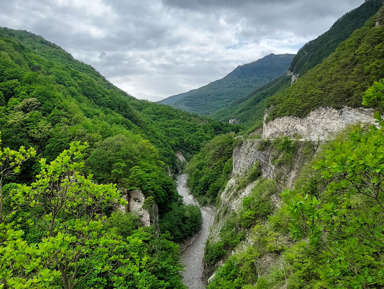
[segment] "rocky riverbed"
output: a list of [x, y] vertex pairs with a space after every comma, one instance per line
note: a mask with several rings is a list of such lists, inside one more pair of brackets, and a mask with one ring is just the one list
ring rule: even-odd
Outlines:
[[199, 206], [201, 210], [203, 222], [201, 231], [186, 244], [184, 246], [184, 251], [181, 260], [185, 268], [183, 275], [184, 284], [190, 289], [204, 289], [206, 287], [203, 281], [203, 270], [204, 272], [203, 264], [204, 250], [207, 239], [209, 235], [209, 229], [213, 222], [215, 210], [211, 207], [205, 206], [200, 206], [198, 202], [194, 198], [190, 192], [186, 184], [187, 178], [187, 174], [182, 174], [178, 176], [177, 183], [177, 189], [179, 193], [183, 198], [185, 204], [191, 204]]

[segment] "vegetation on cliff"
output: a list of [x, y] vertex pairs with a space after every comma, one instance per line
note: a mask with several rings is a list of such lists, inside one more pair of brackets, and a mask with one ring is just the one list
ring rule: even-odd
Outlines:
[[382, 5], [382, 0], [371, 0], [364, 3], [359, 7], [349, 12], [332, 25], [332, 27], [326, 32], [314, 40], [310, 41], [303, 47], [299, 51], [294, 58], [289, 68], [290, 71], [297, 75], [302, 76], [309, 70], [321, 63], [323, 59], [329, 56], [344, 40], [348, 39], [353, 32], [363, 26], [367, 20], [373, 16], [379, 9]]
[[233, 134], [228, 134], [215, 137], [203, 147], [199, 153], [194, 156], [188, 164], [186, 170], [189, 175], [187, 183], [193, 195], [198, 199], [200, 203], [205, 204], [209, 203], [214, 204], [219, 191], [222, 190], [229, 179], [230, 174], [232, 171], [232, 153], [236, 143]]
[[[313, 161], [304, 166], [292, 189], [284, 189], [285, 182], [278, 184], [273, 180], [261, 178], [255, 185], [251, 194], [243, 199], [242, 210], [229, 217], [226, 224], [235, 221], [234, 227], [238, 228], [235, 234], [207, 247], [207, 257], [218, 251], [217, 247], [229, 242], [243, 232], [249, 235], [246, 247], [227, 259], [223, 267], [219, 268], [208, 288], [333, 288], [379, 288], [384, 286], [383, 258], [384, 248], [382, 241], [384, 237], [384, 190], [383, 186], [384, 172], [384, 131], [381, 116], [384, 96], [383, 81], [375, 83], [364, 95], [364, 104], [377, 106], [378, 110], [376, 117], [381, 126], [362, 127], [356, 126], [340, 134], [335, 140], [324, 144]], [[289, 163], [296, 163], [296, 169], [300, 167], [295, 160], [298, 156], [299, 151], [290, 149], [292, 146], [281, 145], [285, 140], [274, 140], [260, 146], [260, 150], [268, 148], [276, 159], [276, 165], [289, 166]], [[215, 259], [205, 259], [210, 268], [226, 255], [225, 250]], [[280, 205], [270, 206], [280, 191], [282, 199]], [[291, 155], [284, 164], [278, 161], [286, 155]], [[313, 155], [314, 151], [310, 152], [302, 149], [301, 154]], [[277, 155], [274, 151], [281, 151]]]

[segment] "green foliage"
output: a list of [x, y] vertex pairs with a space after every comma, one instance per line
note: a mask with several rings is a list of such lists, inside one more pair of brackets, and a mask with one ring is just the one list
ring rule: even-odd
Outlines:
[[382, 185], [383, 173], [383, 140], [384, 134], [383, 130], [373, 127], [366, 131], [359, 129], [355, 129], [346, 140], [333, 142], [323, 157], [314, 167], [328, 183], [326, 190], [319, 195], [314, 195], [309, 191], [304, 190], [305, 197], [291, 202], [290, 209], [292, 220], [291, 232], [295, 238], [309, 237], [310, 245], [321, 247], [321, 252], [316, 271], [321, 281], [329, 286], [358, 287], [356, 286], [371, 287], [383, 286], [384, 282], [381, 267], [383, 261], [381, 255], [384, 249], [382, 242], [384, 225], [383, 221], [384, 208], [383, 204], [384, 198]]
[[366, 2], [356, 9], [353, 10], [346, 14], [341, 18], [326, 32], [314, 40], [309, 42], [302, 48], [299, 51], [291, 63], [289, 70], [296, 74], [303, 75], [309, 70], [322, 62], [322, 60], [328, 56], [345, 40], [357, 29], [361, 28], [367, 20], [375, 14], [382, 5], [382, 1], [378, 0]]
[[363, 97], [363, 105], [375, 107], [378, 111], [378, 114], [375, 115], [378, 121], [382, 121], [382, 117], [384, 112], [384, 78], [379, 81], [375, 81], [373, 85], [367, 89]]
[[120, 211], [116, 211], [111, 214], [111, 215], [106, 225], [111, 228], [110, 231], [116, 235], [120, 235], [124, 238], [126, 238], [132, 235], [141, 225], [139, 216], [132, 214], [130, 214], [124, 213]]
[[160, 221], [160, 228], [163, 233], [169, 232], [171, 236], [173, 241], [179, 243], [185, 240], [185, 239], [194, 235], [201, 229], [202, 219], [201, 211], [198, 206], [192, 205], [183, 205], [175, 203], [169, 211], [165, 213]]
[[235, 248], [240, 242], [244, 240], [245, 236], [245, 232], [241, 231], [241, 227], [239, 226], [239, 222], [235, 214], [231, 214], [231, 215], [222, 227], [219, 235], [221, 239], [226, 250], [228, 251]]
[[216, 264], [220, 259], [226, 255], [226, 252], [224, 248], [224, 243], [221, 241], [213, 243], [207, 241], [205, 248], [204, 263], [205, 263], [209, 266]]
[[277, 158], [273, 161], [275, 165], [287, 165], [291, 167], [293, 165], [298, 147], [298, 142], [295, 141], [286, 137], [282, 137], [284, 138], [277, 138], [272, 141], [272, 146], [279, 154], [278, 158]]
[[119, 186], [124, 187], [128, 190], [140, 190], [148, 197], [153, 196], [159, 207], [161, 213], [167, 211], [172, 202], [178, 200], [178, 196], [171, 178], [167, 176], [161, 168], [162, 163], [159, 158], [158, 152], [147, 140], [143, 140], [139, 135], [134, 135], [127, 131], [124, 135], [118, 135], [108, 138], [101, 142], [97, 148], [93, 150], [88, 160], [90, 171], [94, 174], [95, 178], [101, 182], [113, 182], [119, 184]]
[[[258, 256], [255, 260], [256, 268], [258, 264], [262, 264], [263, 275], [258, 278], [257, 282], [245, 282], [240, 276], [238, 268], [245, 262], [239, 260], [234, 267], [237, 254], [231, 257], [217, 273], [214, 281], [209, 284], [210, 288], [236, 288], [238, 283], [240, 288], [379, 288], [384, 285], [383, 272], [383, 240], [384, 225], [383, 221], [384, 207], [383, 168], [384, 158], [384, 128], [374, 126], [363, 128], [356, 126], [342, 133], [333, 141], [323, 145], [315, 160], [308, 168], [304, 169], [293, 190], [286, 190], [282, 193], [283, 203], [278, 211], [272, 215], [266, 214], [267, 218], [256, 214], [264, 211], [256, 206], [267, 204], [269, 198], [263, 199], [262, 191], [274, 186], [270, 193], [279, 191], [277, 184], [269, 184], [259, 181], [251, 195], [243, 200], [243, 209], [240, 213], [240, 221], [243, 227], [253, 227], [248, 238]], [[380, 102], [382, 95], [380, 83], [376, 83], [367, 93], [367, 105], [371, 102]], [[281, 152], [297, 151], [288, 140], [281, 139], [268, 145]], [[275, 267], [266, 266], [263, 262], [264, 258], [271, 258], [279, 256], [275, 261]], [[303, 144], [301, 153], [312, 155], [313, 147]], [[383, 123], [379, 117], [378, 122]], [[289, 232], [292, 242], [288, 237]]]
[[277, 193], [278, 189], [276, 182], [274, 180], [266, 179], [256, 184], [251, 194], [243, 199], [243, 207], [240, 213], [240, 223], [243, 228], [248, 228], [255, 224], [258, 220], [262, 220], [268, 217], [272, 212], [272, 207], [270, 199], [270, 195]]
[[255, 162], [255, 163], [252, 168], [250, 168], [245, 176], [240, 177], [239, 183], [237, 187], [237, 190], [244, 189], [247, 185], [256, 180], [262, 175], [261, 167], [259, 162]]
[[[0, 105], [1, 116], [0, 129], [3, 134], [4, 144], [14, 149], [22, 146], [33, 146], [37, 152], [51, 161], [73, 141], [87, 141], [91, 146], [100, 144], [108, 138], [120, 135], [131, 137], [132, 134], [150, 142], [156, 149], [159, 158], [163, 161], [162, 165], [156, 165], [163, 169], [168, 168], [173, 172], [178, 169], [174, 152], [181, 151], [188, 157], [197, 152], [203, 143], [218, 134], [230, 131], [233, 126], [223, 124], [201, 117], [149, 102], [137, 100], [116, 88], [91, 67], [73, 59], [70, 55], [55, 45], [37, 36], [24, 31], [16, 31], [5, 28], [0, 28]], [[35, 172], [31, 170], [30, 179]], [[114, 168], [116, 174], [120, 168]]]
[[208, 289], [213, 288], [233, 289], [236, 288], [240, 289], [247, 284], [252, 284], [256, 282], [258, 274], [256, 265], [255, 261], [259, 254], [250, 246], [246, 251], [235, 255], [230, 257], [226, 262], [224, 266], [219, 269], [214, 279], [207, 287]]
[[235, 143], [234, 134], [227, 134], [225, 135], [217, 136], [205, 145], [203, 149], [196, 155], [192, 158], [187, 167], [187, 172], [189, 176], [187, 183], [192, 192], [198, 199], [206, 201], [210, 203], [214, 202], [220, 190], [223, 189], [229, 178], [229, 176], [232, 171], [232, 154]]
[[[213, 119], [221, 121], [228, 121], [228, 119], [234, 119], [238, 120], [241, 127], [251, 131], [252, 132], [258, 128], [262, 127], [262, 123], [264, 115], [264, 112], [267, 106], [269, 98], [282, 89], [289, 87], [291, 81], [290, 77], [284, 75], [272, 81], [253, 91], [246, 96], [219, 110], [212, 115]], [[255, 129], [251, 130], [252, 126]]]
[[[103, 214], [103, 208], [119, 203], [126, 204], [114, 184], [95, 184], [90, 176], [83, 176], [85, 150], [87, 146], [78, 142], [71, 144], [69, 149], [62, 152], [54, 161], [47, 163], [45, 159], [40, 160], [41, 169], [32, 185], [21, 184], [12, 186], [6, 190], [7, 196], [0, 196], [5, 208], [0, 223], [0, 288], [7, 288], [139, 288], [184, 288], [179, 272], [181, 267], [178, 261], [179, 249], [175, 244], [157, 236], [151, 228], [146, 230], [139, 228], [134, 216], [127, 216], [121, 213], [116, 213], [110, 216]], [[26, 150], [22, 148], [17, 152], [6, 148], [1, 150], [4, 173], [17, 172], [21, 163], [34, 154], [34, 150]], [[36, 234], [35, 226], [39, 227], [40, 234]]]
[[[301, 77], [308, 71], [321, 63], [323, 59], [327, 57], [345, 40], [357, 29], [361, 28], [367, 19], [377, 12], [381, 5], [380, 0], [366, 2], [358, 8], [346, 14], [333, 25], [331, 29], [316, 39], [306, 44], [295, 56], [292, 61], [289, 70]], [[283, 90], [289, 86], [291, 82], [291, 78], [287, 76], [281, 76], [281, 77], [268, 83], [262, 87], [254, 91], [248, 95], [235, 101], [211, 116], [215, 119], [222, 121], [228, 121], [228, 119], [238, 119], [241, 126], [248, 128], [263, 120], [264, 112], [270, 98], [279, 91]]]

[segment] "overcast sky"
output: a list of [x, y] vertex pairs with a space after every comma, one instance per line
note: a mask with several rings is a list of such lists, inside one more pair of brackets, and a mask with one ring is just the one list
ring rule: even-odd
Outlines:
[[16, 29], [22, 29], [38, 34], [62, 47], [76, 58], [91, 65], [113, 83], [135, 97], [154, 101], [199, 87], [221, 78], [233, 70], [237, 65], [249, 63], [272, 53], [294, 53], [306, 43], [328, 30], [337, 19], [347, 12], [363, 4], [364, 0], [166, 0], [0, 0], [0, 26]]

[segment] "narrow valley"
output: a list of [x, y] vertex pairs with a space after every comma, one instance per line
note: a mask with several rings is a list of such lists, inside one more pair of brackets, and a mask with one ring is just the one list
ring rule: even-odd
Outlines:
[[201, 210], [203, 219], [201, 231], [194, 237], [190, 241], [182, 255], [181, 262], [185, 266], [185, 270], [183, 273], [183, 283], [190, 289], [202, 289], [206, 288], [203, 279], [203, 260], [206, 241], [209, 235], [210, 227], [213, 222], [215, 211], [212, 207], [206, 206], [200, 206], [193, 196], [190, 192], [186, 184], [187, 180], [187, 174], [182, 174], [178, 176], [177, 183], [177, 191], [183, 198], [185, 204], [187, 205], [191, 204], [199, 206]]

